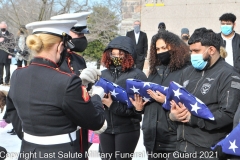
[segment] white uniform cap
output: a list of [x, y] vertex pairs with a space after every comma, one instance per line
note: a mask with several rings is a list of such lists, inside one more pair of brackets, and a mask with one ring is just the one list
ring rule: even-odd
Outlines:
[[50, 19], [53, 20], [77, 20], [77, 22], [72, 29], [73, 32], [82, 33], [89, 33], [88, 29], [87, 28], [87, 20], [88, 16], [92, 13], [90, 12], [81, 12], [79, 13], [63, 14], [51, 17]]
[[69, 33], [70, 29], [78, 22], [75, 20], [68, 20], [54, 21], [48, 20], [50, 21], [39, 21], [30, 23], [26, 25], [26, 28], [29, 29], [33, 30], [33, 34], [43, 33], [52, 34], [58, 36], [64, 37], [66, 33], [69, 37]]

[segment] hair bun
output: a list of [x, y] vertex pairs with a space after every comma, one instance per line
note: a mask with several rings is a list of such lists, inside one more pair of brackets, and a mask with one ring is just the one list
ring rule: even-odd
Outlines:
[[29, 35], [27, 38], [26, 43], [29, 49], [30, 49], [34, 51], [38, 52], [42, 49], [43, 43], [41, 39], [36, 35]]

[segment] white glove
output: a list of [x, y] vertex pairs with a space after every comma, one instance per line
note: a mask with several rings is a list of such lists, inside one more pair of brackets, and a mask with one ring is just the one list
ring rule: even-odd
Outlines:
[[94, 131], [93, 132], [97, 134], [100, 134], [104, 132], [107, 128], [107, 121], [105, 119], [103, 126], [102, 125], [101, 129]]
[[99, 70], [95, 68], [85, 68], [81, 73], [79, 77], [81, 78], [82, 82], [83, 85], [87, 86], [88, 84], [89, 83], [93, 83], [97, 80], [98, 76], [102, 75], [101, 74], [100, 70]]
[[92, 86], [92, 96], [96, 94], [99, 95], [101, 99], [104, 97], [105, 93], [104, 94], [104, 89], [102, 87], [98, 86]]

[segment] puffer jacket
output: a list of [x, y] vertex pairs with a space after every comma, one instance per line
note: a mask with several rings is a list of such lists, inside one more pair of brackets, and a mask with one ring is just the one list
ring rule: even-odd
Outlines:
[[[140, 129], [140, 123], [142, 119], [142, 118], [141, 114], [136, 114], [133, 108], [128, 109], [126, 105], [115, 101], [114, 100], [109, 108], [105, 106], [105, 115], [108, 125], [107, 130], [106, 128], [105, 133], [115, 134], [127, 132], [135, 131]], [[102, 73], [101, 77], [106, 79], [126, 89], [126, 79], [131, 78], [138, 79], [144, 81], [147, 79], [145, 74], [140, 70], [136, 68], [134, 68], [130, 69], [125, 72], [122, 72], [120, 66], [118, 67], [111, 66], [110, 69], [103, 70]]]

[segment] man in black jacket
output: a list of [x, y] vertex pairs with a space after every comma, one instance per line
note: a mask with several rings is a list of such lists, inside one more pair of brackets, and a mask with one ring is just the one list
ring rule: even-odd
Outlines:
[[144, 62], [145, 62], [145, 58], [147, 55], [148, 45], [148, 41], [147, 36], [145, 32], [140, 31], [141, 23], [142, 22], [138, 21], [139, 20], [135, 21], [133, 26], [134, 28], [134, 30], [127, 32], [126, 36], [131, 38], [134, 42], [135, 46], [135, 55], [133, 55], [134, 60], [136, 65], [136, 68], [140, 68], [138, 69], [143, 70]]
[[205, 28], [201, 28], [195, 30], [188, 42], [190, 46], [191, 54], [191, 59], [192, 65], [185, 69], [181, 78], [181, 84], [191, 93], [202, 101], [209, 109], [213, 113], [215, 120], [207, 120], [193, 115], [180, 103], [176, 104], [173, 100], [171, 103], [171, 112], [169, 116], [171, 120], [180, 122], [177, 130], [178, 138], [177, 150], [181, 153], [195, 153], [197, 157], [189, 157], [184, 159], [201, 159], [199, 158], [208, 159], [218, 159], [214, 152], [210, 148], [226, 136], [232, 129], [233, 118], [240, 101], [240, 77], [233, 67], [228, 64], [221, 58], [219, 53], [220, 49], [220, 40], [214, 32]]
[[13, 34], [8, 31], [7, 28], [7, 24], [5, 22], [1, 22], [0, 25], [0, 30], [1, 28], [0, 35], [0, 84], [3, 84], [3, 69], [5, 66], [6, 75], [5, 80], [5, 84], [8, 85], [9, 85], [10, 77], [10, 67], [12, 55], [8, 53], [13, 53], [15, 44], [15, 42]]
[[219, 18], [221, 26], [221, 33], [218, 34], [221, 40], [221, 46], [223, 46], [227, 52], [227, 57], [225, 58], [226, 62], [235, 67], [238, 71], [240, 74], [240, 35], [235, 32], [234, 29], [236, 25], [235, 20], [236, 22], [236, 17], [234, 14], [230, 13], [225, 13]]

